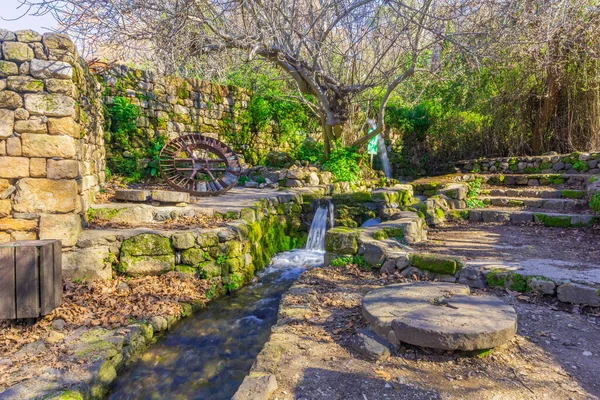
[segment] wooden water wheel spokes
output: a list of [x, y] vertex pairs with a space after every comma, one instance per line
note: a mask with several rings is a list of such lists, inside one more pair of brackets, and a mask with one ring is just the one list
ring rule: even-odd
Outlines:
[[179, 191], [185, 191], [197, 196], [214, 196], [226, 192], [237, 184], [241, 169], [239, 161], [233, 150], [223, 143], [216, 139], [198, 134], [189, 134], [174, 139], [165, 144], [159, 155], [159, 165], [162, 177], [170, 186]]

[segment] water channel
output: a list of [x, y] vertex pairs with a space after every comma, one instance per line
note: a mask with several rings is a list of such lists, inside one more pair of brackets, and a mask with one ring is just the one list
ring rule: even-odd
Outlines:
[[294, 250], [276, 255], [268, 267], [257, 275], [258, 280], [233, 294], [210, 301], [207, 308], [182, 321], [155, 344], [136, 362], [121, 372], [108, 399], [189, 399], [218, 400], [231, 398], [249, 371], [257, 355], [270, 336], [271, 327], [276, 323], [279, 303], [282, 296], [304, 270], [322, 264], [324, 255], [324, 239], [332, 209], [331, 203], [318, 207], [312, 222], [306, 248], [301, 250]]

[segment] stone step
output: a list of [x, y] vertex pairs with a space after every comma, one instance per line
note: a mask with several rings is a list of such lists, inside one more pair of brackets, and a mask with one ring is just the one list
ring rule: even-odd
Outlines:
[[480, 191], [480, 195], [484, 196], [499, 197], [513, 197], [534, 198], [557, 199], [563, 198], [564, 199], [585, 199], [585, 190], [569, 189], [558, 189], [549, 187], [529, 188], [523, 188], [491, 187]]
[[490, 207], [483, 209], [453, 210], [449, 212], [453, 214], [460, 213], [468, 214], [469, 221], [482, 222], [511, 223], [537, 223], [552, 227], [574, 227], [591, 226], [598, 220], [596, 216], [590, 213], [560, 213], [540, 211], [532, 211], [514, 210], [497, 207]]
[[475, 175], [488, 185], [501, 186], [532, 187], [558, 187], [563, 188], [584, 189], [591, 175], [581, 174], [509, 174], [505, 175], [499, 174], [480, 174], [482, 175]]
[[589, 210], [588, 203], [584, 200], [557, 198], [539, 198], [517, 197], [495, 196], [480, 196], [479, 199], [483, 201], [485, 205], [490, 205], [500, 207], [518, 208], [537, 209], [541, 209], [563, 211], [568, 211], [579, 212]]

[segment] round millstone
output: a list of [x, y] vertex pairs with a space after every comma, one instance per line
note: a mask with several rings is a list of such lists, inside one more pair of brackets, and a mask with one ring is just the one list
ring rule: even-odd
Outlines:
[[375, 332], [396, 344], [402, 342], [418, 346], [448, 350], [463, 350], [468, 351], [494, 348], [510, 340], [516, 332], [517, 318], [514, 308], [494, 296], [471, 296], [468, 286], [437, 282], [417, 282], [389, 286], [371, 291], [363, 298], [362, 305], [363, 314]]

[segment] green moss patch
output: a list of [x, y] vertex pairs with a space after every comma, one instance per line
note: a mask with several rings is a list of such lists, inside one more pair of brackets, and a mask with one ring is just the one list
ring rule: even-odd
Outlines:
[[359, 230], [345, 227], [335, 227], [327, 231], [325, 238], [325, 251], [338, 254], [356, 254], [358, 251], [358, 242]]
[[577, 199], [581, 199], [585, 197], [585, 192], [578, 190], [571, 190], [565, 189], [567, 190], [561, 190], [561, 198]]
[[551, 227], [561, 227], [566, 228], [571, 226], [570, 217], [568, 216], [555, 216], [544, 214], [534, 214], [534, 222], [541, 223], [546, 226]]
[[130, 238], [124, 241], [121, 248], [121, 253], [136, 256], [140, 256], [144, 255], [153, 256], [168, 255], [173, 254], [173, 250], [171, 246], [170, 239], [157, 234], [149, 234], [141, 234]]
[[454, 257], [444, 256], [435, 254], [423, 253], [414, 253], [410, 255], [410, 262], [412, 266], [438, 274], [449, 275], [454, 275], [463, 265], [462, 261]]
[[331, 197], [335, 205], [354, 205], [371, 201], [371, 192], [354, 192], [352, 193], [347, 193], [335, 194]]

